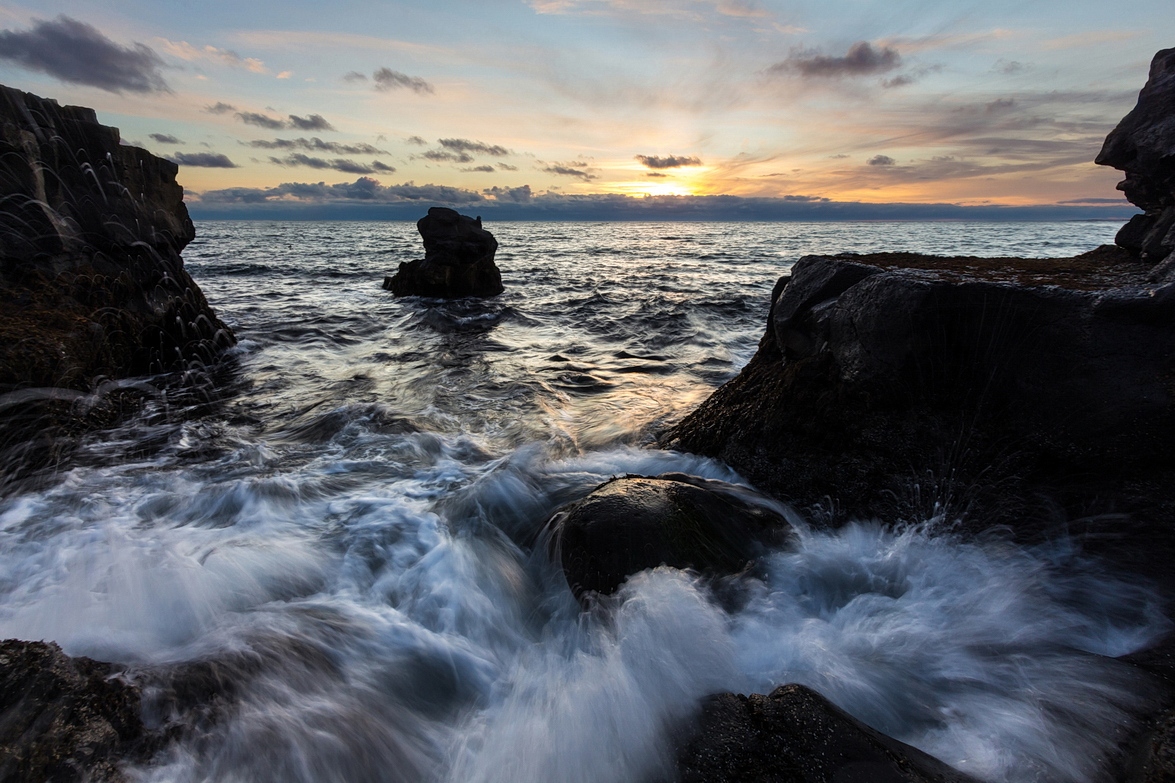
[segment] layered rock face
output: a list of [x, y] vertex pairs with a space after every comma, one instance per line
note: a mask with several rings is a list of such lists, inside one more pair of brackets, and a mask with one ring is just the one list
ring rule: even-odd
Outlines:
[[235, 341], [232, 332], [218, 319], [184, 268], [179, 252], [195, 235], [183, 199], [183, 188], [176, 183], [177, 166], [138, 148], [120, 145], [118, 129], [98, 124], [94, 110], [64, 105], [14, 89], [0, 86], [0, 273], [0, 392], [26, 387], [55, 387], [87, 392], [104, 379], [176, 370], [211, 361], [219, 350]]
[[401, 263], [396, 274], [385, 279], [383, 287], [397, 296], [421, 296], [445, 298], [486, 297], [499, 294], [504, 290], [500, 271], [493, 262], [498, 243], [491, 233], [482, 228], [480, 218], [470, 218], [445, 207], [434, 207], [416, 223], [427, 251], [424, 259]]
[[1148, 81], [1140, 92], [1137, 105], [1108, 136], [1095, 162], [1125, 171], [1126, 177], [1118, 186], [1129, 201], [1145, 211], [1132, 219], [1117, 234], [1116, 243], [1156, 266], [1152, 275], [1155, 281], [1175, 281], [1175, 48], [1159, 51], [1152, 60]]
[[768, 493], [806, 506], [824, 503], [833, 514], [920, 516], [981, 510], [983, 524], [1021, 520], [1042, 492], [1096, 491], [1175, 466], [1175, 285], [1147, 285], [1147, 267], [1113, 247], [1070, 259], [939, 258], [899, 254], [802, 258], [777, 286], [766, 335], [748, 366], [666, 436], [665, 445], [723, 458]]

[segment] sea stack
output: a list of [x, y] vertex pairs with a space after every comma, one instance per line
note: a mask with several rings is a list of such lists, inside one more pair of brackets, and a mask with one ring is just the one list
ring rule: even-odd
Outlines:
[[1127, 176], [1118, 186], [1129, 201], [1144, 210], [1144, 214], [1133, 217], [1117, 234], [1116, 243], [1153, 266], [1151, 277], [1154, 282], [1175, 282], [1175, 48], [1159, 51], [1152, 60], [1148, 80], [1140, 92], [1137, 105], [1108, 136], [1096, 160], [1098, 164], [1108, 165], [1123, 171]]
[[425, 258], [401, 263], [395, 275], [385, 278], [383, 287], [397, 296], [421, 296], [442, 298], [489, 297], [503, 292], [500, 269], [493, 263], [498, 244], [491, 233], [482, 227], [480, 217], [472, 218], [445, 207], [433, 207], [416, 223], [425, 247]]

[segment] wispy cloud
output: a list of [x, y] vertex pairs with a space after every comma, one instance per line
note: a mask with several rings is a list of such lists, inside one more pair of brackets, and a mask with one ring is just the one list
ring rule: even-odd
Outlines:
[[851, 46], [844, 56], [833, 56], [822, 54], [816, 50], [804, 49], [793, 51], [788, 58], [772, 65], [767, 69], [768, 73], [781, 74], [795, 74], [808, 78], [840, 78], [870, 75], [894, 70], [901, 65], [901, 56], [896, 49], [886, 46], [877, 49], [867, 41], [858, 41]]
[[394, 172], [395, 168], [377, 161], [367, 164], [344, 158], [327, 159], [309, 156], [302, 153], [292, 153], [283, 158], [270, 157], [269, 161], [277, 165], [293, 167], [307, 167], [315, 169], [326, 169], [355, 174], [370, 174], [378, 172], [388, 173]]
[[474, 161], [473, 157], [467, 153], [461, 152], [454, 152], [446, 150], [430, 150], [412, 157], [420, 158], [436, 162], [470, 163]]
[[382, 67], [373, 73], [373, 80], [375, 84], [375, 89], [379, 91], [389, 91], [397, 89], [408, 89], [419, 94], [431, 94], [436, 91], [431, 84], [422, 78], [411, 76], [386, 67]]
[[210, 168], [237, 168], [236, 164], [231, 161], [226, 155], [215, 153], [189, 153], [177, 152], [168, 159], [182, 166]]
[[541, 170], [547, 173], [562, 176], [573, 177], [585, 181], [597, 179], [596, 175], [591, 173], [586, 170], [586, 164], [582, 163], [561, 164], [556, 163], [545, 167]]
[[[287, 119], [276, 118], [258, 112], [242, 111], [237, 111], [236, 116], [242, 123], [271, 130], [277, 130], [290, 129], [308, 131], [336, 131], [335, 127], [320, 114], [312, 114], [306, 117], [290, 114]], [[231, 105], [218, 103], [215, 107], [206, 107], [207, 112], [219, 114], [235, 110]]]
[[25, 68], [45, 73], [66, 82], [93, 86], [114, 93], [126, 91], [143, 93], [169, 91], [169, 87], [159, 71], [165, 63], [152, 48], [137, 42], [128, 47], [120, 46], [91, 25], [61, 14], [53, 20], [35, 20], [31, 29], [23, 31], [0, 30], [0, 58], [16, 63]]
[[182, 144], [183, 142], [175, 136], [170, 134], [156, 133], [152, 133], [148, 136], [156, 142], [160, 144]]
[[263, 140], [255, 140], [244, 142], [247, 146], [259, 149], [280, 150], [301, 150], [336, 154], [365, 155], [387, 155], [387, 151], [366, 143], [347, 144], [339, 142], [325, 141], [316, 137], [306, 138]]
[[1058, 50], [1096, 46], [1102, 44], [1128, 40], [1138, 37], [1138, 33], [1131, 31], [1096, 30], [1050, 39], [1041, 43], [1042, 48], [1049, 50]]
[[250, 57], [243, 57], [235, 51], [216, 47], [211, 45], [197, 46], [185, 41], [174, 41], [164, 38], [159, 38], [159, 47], [167, 54], [187, 62], [211, 62], [235, 68], [243, 69], [253, 73], [262, 74], [269, 72], [261, 59]]
[[648, 168], [655, 169], [667, 169], [684, 167], [689, 166], [701, 166], [702, 162], [697, 156], [678, 156], [674, 155], [660, 156], [635, 155], [635, 159], [639, 161]]
[[235, 106], [224, 102], [217, 102], [216, 104], [205, 106], [204, 111], [211, 114], [220, 115], [235, 111], [237, 110]]
[[510, 150], [500, 145], [490, 145], [483, 142], [457, 138], [442, 138], [437, 141], [445, 149], [461, 152], [484, 154], [497, 157], [507, 156], [511, 154]]

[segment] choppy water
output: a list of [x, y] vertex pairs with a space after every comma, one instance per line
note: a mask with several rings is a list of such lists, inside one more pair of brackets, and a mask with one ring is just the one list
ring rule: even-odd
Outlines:
[[[1112, 240], [1117, 224], [622, 224], [512, 223], [493, 225], [507, 293], [484, 303], [395, 300], [378, 285], [401, 262], [421, 255], [411, 223], [202, 223], [184, 258], [210, 300], [241, 337], [234, 390], [221, 404], [193, 412], [162, 395], [133, 423], [92, 436], [50, 485], [0, 499], [0, 636], [56, 640], [68, 651], [162, 672], [172, 665], [211, 663], [227, 692], [216, 716], [135, 776], [146, 781], [641, 781], [668, 769], [666, 733], [705, 694], [723, 690], [767, 692], [786, 681], [809, 684], [857, 717], [970, 773], [998, 781], [1094, 781], [1144, 690], [1127, 668], [1107, 659], [1142, 647], [1168, 629], [1153, 593], [1103, 570], [1068, 540], [1028, 550], [1000, 538], [960, 541], [936, 520], [871, 520], [824, 532], [796, 517], [799, 544], [774, 555], [745, 607], [730, 615], [688, 574], [662, 569], [637, 576], [595, 613], [583, 615], [559, 575], [529, 543], [551, 509], [618, 473], [686, 472], [739, 482], [729, 468], [709, 460], [647, 448], [656, 429], [681, 417], [745, 363], [762, 333], [771, 285], [792, 261], [809, 252], [896, 250], [987, 255], [1069, 255]], [[147, 695], [148, 718], [159, 723], [180, 719], [162, 684]]]

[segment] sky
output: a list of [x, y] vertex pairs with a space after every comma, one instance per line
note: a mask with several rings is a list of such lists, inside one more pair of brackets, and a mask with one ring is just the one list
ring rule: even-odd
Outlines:
[[35, 6], [0, 2], [0, 83], [68, 103], [94, 107], [103, 123], [120, 127], [123, 140], [175, 161], [193, 215], [349, 216], [360, 210], [416, 209], [434, 203], [508, 215], [622, 213], [695, 216], [965, 216], [987, 211], [1018, 215], [1121, 216], [1133, 211], [1114, 189], [1120, 173], [1091, 163], [1108, 131], [1133, 107], [1155, 51], [1175, 45], [1171, 0], [985, 0], [855, 0], [433, 0], [429, 2], [154, 0], [38, 0]]

